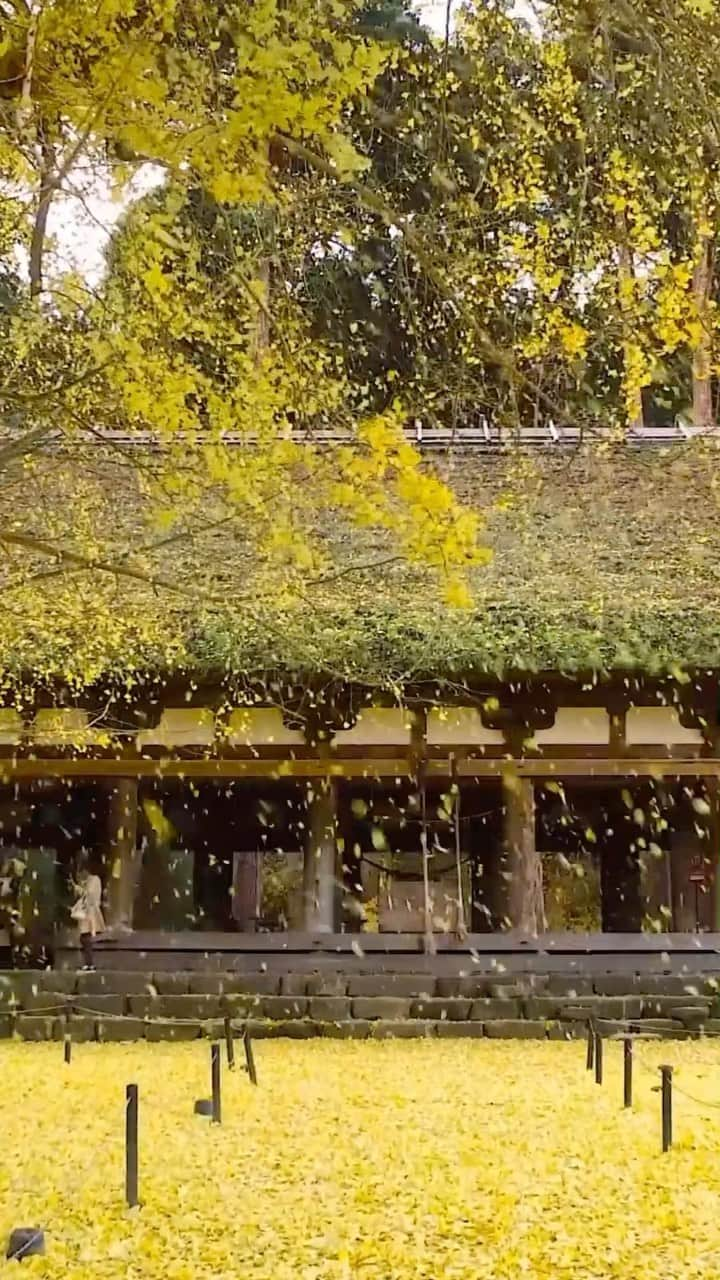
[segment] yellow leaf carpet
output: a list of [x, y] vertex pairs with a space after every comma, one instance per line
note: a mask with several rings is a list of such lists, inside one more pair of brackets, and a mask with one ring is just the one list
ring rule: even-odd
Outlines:
[[[194, 1099], [210, 1094], [208, 1042], [177, 1045], [74, 1046], [72, 1065], [63, 1065], [61, 1044], [0, 1046], [2, 1101], [0, 1153], [0, 1230], [3, 1246], [13, 1226], [42, 1226], [47, 1236], [47, 1257], [0, 1264], [0, 1274], [156, 1280], [339, 1280], [350, 1277], [366, 1280], [500, 1280], [523, 1277], [672, 1280], [716, 1276], [720, 1267], [720, 1041], [635, 1045], [635, 1107], [631, 1113], [622, 1109], [622, 1045], [605, 1042], [605, 1083], [599, 1088], [585, 1068], [584, 1043], [438, 1042], [255, 1042], [260, 1087], [253, 1089], [244, 1072], [223, 1070], [223, 1126], [192, 1115]], [[128, 1211], [123, 1202], [125, 1083], [140, 1084], [140, 1210]], [[666, 1156], [660, 1154], [659, 1062], [675, 1064], [675, 1146]]]

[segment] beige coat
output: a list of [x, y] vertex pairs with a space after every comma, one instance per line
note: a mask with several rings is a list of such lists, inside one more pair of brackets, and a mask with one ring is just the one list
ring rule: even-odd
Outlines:
[[99, 876], [90, 874], [87, 878], [79, 896], [72, 909], [72, 917], [78, 927], [80, 933], [95, 935], [105, 930], [105, 923], [101, 908], [102, 892], [102, 883]]

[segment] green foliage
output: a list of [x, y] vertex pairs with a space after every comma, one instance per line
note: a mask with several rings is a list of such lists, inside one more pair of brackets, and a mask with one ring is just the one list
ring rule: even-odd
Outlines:
[[[643, 0], [628, 6], [548, 0], [539, 35], [502, 3], [469, 5], [447, 41], [432, 39], [400, 3], [363, 6], [350, 0], [239, 5], [230, 0], [166, 0], [148, 7], [121, 0], [80, 12], [71, 0], [48, 0], [40, 12], [0, 0], [0, 315], [4, 360], [0, 383], [5, 491], [0, 659], [12, 681], [22, 673], [86, 684], [105, 676], [190, 668], [239, 674], [320, 672], [389, 687], [416, 677], [553, 669], [576, 671], [717, 663], [715, 585], [707, 543], [716, 519], [712, 484], [697, 489], [694, 520], [658, 532], [639, 498], [621, 501], [602, 542], [576, 494], [561, 498], [557, 539], [534, 538], [547, 519], [535, 500], [544, 481], [520, 460], [503, 493], [465, 494], [462, 465], [434, 468], [406, 443], [401, 426], [410, 419], [461, 425], [483, 412], [505, 428], [547, 420], [623, 430], [640, 419], [650, 395], [699, 416], [715, 373], [717, 314], [714, 257], [718, 212], [715, 100], [720, 32], [715, 5]], [[88, 173], [108, 179], [127, 206], [98, 288], [62, 272], [53, 258], [45, 216], [63, 188], [89, 192]], [[606, 494], [613, 484], [606, 437], [580, 464]], [[131, 179], [151, 160], [164, 177], [155, 193], [134, 201]], [[106, 441], [108, 427], [156, 445], [155, 453]], [[494, 518], [505, 501], [520, 514], [504, 531]], [[632, 564], [639, 546], [636, 585], [612, 561]], [[480, 534], [504, 567], [494, 571]]]

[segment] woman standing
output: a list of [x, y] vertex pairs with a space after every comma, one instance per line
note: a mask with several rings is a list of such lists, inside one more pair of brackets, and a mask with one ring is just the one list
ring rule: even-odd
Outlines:
[[84, 961], [82, 971], [91, 972], [95, 970], [93, 948], [93, 939], [105, 930], [105, 924], [101, 908], [102, 894], [102, 883], [99, 875], [93, 873], [89, 866], [85, 865], [80, 869], [77, 887], [78, 897], [71, 910], [71, 915], [78, 927], [80, 944]]

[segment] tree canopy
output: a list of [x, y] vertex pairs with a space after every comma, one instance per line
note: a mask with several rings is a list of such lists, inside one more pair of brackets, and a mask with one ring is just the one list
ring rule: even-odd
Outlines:
[[[502, 0], [468, 3], [438, 36], [398, 2], [235, 0], [110, 0], [94, 9], [64, 0], [0, 0], [0, 541], [4, 557], [0, 666], [65, 670], [70, 652], [77, 680], [110, 667], [189, 661], [192, 634], [245, 635], [249, 618], [296, 618], [300, 633], [314, 616], [354, 629], [326, 600], [330, 583], [352, 588], [399, 562], [422, 577], [440, 610], [482, 611], [486, 507], [464, 499], [452, 468], [438, 472], [410, 442], [405, 428], [417, 421], [453, 428], [486, 418], [508, 433], [541, 422], [577, 425], [600, 450], [649, 418], [679, 415], [700, 429], [714, 425], [718, 332], [718, 10], [713, 0], [542, 0], [533, 25]], [[97, 190], [113, 194], [121, 213], [110, 232], [101, 276], [62, 264], [56, 228], [88, 234]], [[512, 483], [490, 501], [523, 504], [527, 499], [516, 467]], [[238, 591], [237, 570], [244, 565], [249, 588]], [[202, 545], [204, 570], [189, 561]]]

